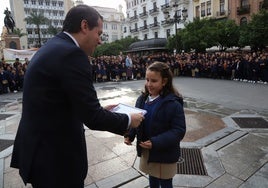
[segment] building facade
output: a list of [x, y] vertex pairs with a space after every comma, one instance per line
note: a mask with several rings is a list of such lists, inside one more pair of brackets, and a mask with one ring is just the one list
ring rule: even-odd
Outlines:
[[179, 29], [184, 28], [184, 23], [187, 22], [192, 21], [192, 0], [125, 0], [126, 4], [126, 17], [124, 22], [123, 35], [124, 37], [131, 36], [143, 40], [157, 38], [167, 38], [171, 35], [175, 34]]
[[38, 36], [36, 26], [37, 25], [26, 23], [25, 20], [31, 13], [43, 14], [47, 18], [49, 19], [49, 23], [40, 26], [41, 44], [43, 44], [49, 39], [53, 37], [53, 35], [48, 33], [48, 28], [51, 26], [58, 29], [62, 28], [63, 21], [67, 12], [73, 5], [73, 0], [10, 0], [10, 6], [12, 14], [16, 24], [16, 28], [22, 29], [22, 32], [28, 34], [20, 38], [21, 44], [21, 49], [25, 49], [29, 48], [34, 47], [38, 44]]
[[112, 8], [101, 7], [97, 6], [93, 6], [100, 14], [103, 18], [103, 33], [101, 37], [103, 42], [106, 43], [115, 42], [113, 41], [119, 40], [123, 38], [123, 25], [124, 15], [122, 11], [122, 5], [119, 5], [119, 10]]
[[266, 1], [267, 4], [267, 0], [234, 0], [229, 0], [229, 8], [230, 6], [229, 12], [230, 10], [229, 19], [235, 20], [236, 24], [240, 25], [243, 24], [247, 24], [251, 19], [252, 15], [258, 13], [262, 7], [264, 1]]
[[194, 18], [199, 18], [201, 19], [206, 18], [223, 19], [227, 19], [229, 15], [228, 0], [194, 0], [193, 3], [193, 8]]

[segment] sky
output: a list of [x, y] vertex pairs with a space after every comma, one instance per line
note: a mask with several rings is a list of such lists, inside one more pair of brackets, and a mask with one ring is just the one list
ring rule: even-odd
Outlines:
[[[120, 3], [123, 7], [123, 13], [125, 13], [126, 9], [126, 5], [124, 0], [83, 0], [84, 4], [86, 4], [92, 6], [96, 6], [105, 7], [114, 8], [118, 10]], [[10, 10], [9, 0], [0, 0], [1, 4], [0, 9], [0, 34], [2, 33], [2, 29], [4, 25], [4, 20], [5, 14], [4, 16], [4, 11], [7, 7]]]

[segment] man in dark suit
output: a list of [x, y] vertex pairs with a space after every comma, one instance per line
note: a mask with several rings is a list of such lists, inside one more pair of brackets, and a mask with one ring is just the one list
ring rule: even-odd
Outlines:
[[11, 163], [11, 167], [18, 168], [24, 183], [31, 183], [34, 188], [80, 188], [84, 187], [84, 180], [87, 174], [88, 165], [84, 129], [83, 125], [94, 130], [108, 131], [117, 134], [124, 135], [129, 127], [137, 127], [144, 117], [140, 114], [120, 114], [110, 112], [112, 105], [105, 108], [101, 107], [93, 85], [92, 74], [92, 67], [89, 61], [88, 56], [92, 55], [97, 45], [101, 44], [101, 38], [103, 21], [101, 15], [94, 9], [86, 5], [80, 5], [72, 8], [67, 14], [63, 26], [63, 31], [49, 41], [42, 47], [37, 52], [31, 60], [25, 76], [23, 96], [23, 104], [22, 115], [15, 140]]

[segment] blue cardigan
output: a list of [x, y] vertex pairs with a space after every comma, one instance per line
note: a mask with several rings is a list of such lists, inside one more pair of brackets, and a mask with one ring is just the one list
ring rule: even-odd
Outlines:
[[[150, 139], [152, 143], [152, 148], [149, 152], [149, 157], [148, 162], [171, 163], [177, 162], [180, 155], [180, 142], [183, 138], [185, 134], [186, 130], [185, 115], [183, 107], [183, 103], [182, 99], [172, 93], [164, 97], [160, 96], [162, 98], [161, 102], [157, 106], [153, 114], [152, 115], [152, 119], [150, 127], [151, 138]], [[142, 149], [138, 144], [142, 141], [146, 141], [146, 139], [143, 135], [145, 126], [143, 122], [138, 128], [130, 130], [128, 135], [131, 141], [135, 140], [135, 136], [137, 136], [137, 153], [140, 158]], [[144, 95], [138, 97], [136, 103], [136, 107], [143, 109], [146, 99]]]

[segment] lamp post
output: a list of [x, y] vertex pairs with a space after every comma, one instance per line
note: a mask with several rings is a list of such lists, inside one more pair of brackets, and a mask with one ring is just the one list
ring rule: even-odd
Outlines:
[[[174, 53], [176, 53], [178, 47], [177, 46], [177, 40], [178, 24], [180, 23], [184, 23], [186, 20], [188, 16], [187, 12], [187, 8], [186, 10], [185, 7], [182, 9], [178, 9], [179, 4], [177, 4], [177, 0], [172, 0], [170, 1], [170, 5], [172, 8], [174, 13], [173, 18], [169, 18], [171, 17], [169, 12], [168, 11], [164, 12], [165, 19], [167, 23], [175, 24], [175, 30], [174, 35], [175, 33], [176, 46], [176, 50], [175, 48]], [[184, 44], [183, 46], [183, 51], [184, 49]]]
[[185, 22], [188, 16], [187, 12], [187, 8], [186, 10], [185, 7], [181, 10], [178, 10], [178, 5], [176, 0], [171, 0], [170, 2], [170, 6], [173, 8], [174, 12], [173, 18], [171, 20], [170, 17], [171, 17], [169, 12], [168, 11], [164, 12], [166, 21], [169, 23], [171, 23], [175, 24], [175, 35], [177, 34], [178, 26], [177, 24]]
[[103, 33], [101, 36], [101, 40], [106, 43], [106, 41], [107, 43], [109, 39], [109, 35], [107, 33]]

